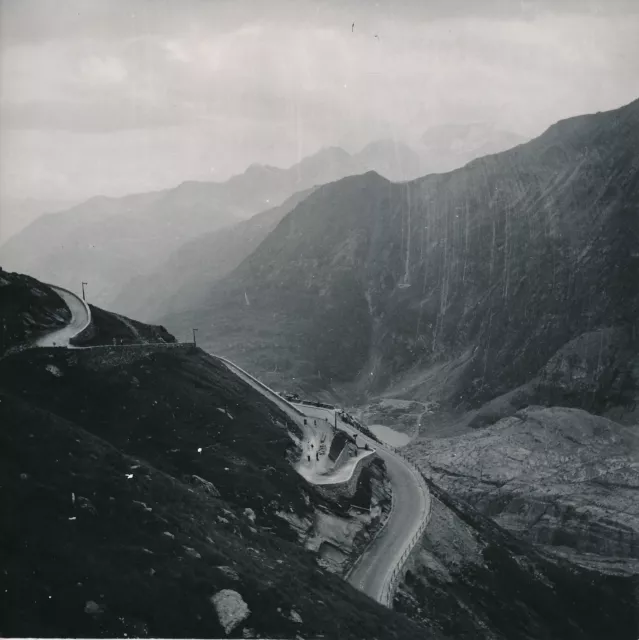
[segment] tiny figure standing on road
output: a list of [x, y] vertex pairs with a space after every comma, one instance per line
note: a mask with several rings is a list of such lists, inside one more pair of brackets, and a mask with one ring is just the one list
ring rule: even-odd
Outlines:
[[316, 453], [316, 460], [319, 461], [319, 453]]
[[311, 458], [310, 454], [306, 457], [308, 458], [308, 462], [312, 461], [311, 460]]

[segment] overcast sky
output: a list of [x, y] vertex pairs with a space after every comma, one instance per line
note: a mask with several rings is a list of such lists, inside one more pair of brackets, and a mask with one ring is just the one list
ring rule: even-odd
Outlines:
[[392, 136], [418, 145], [418, 136], [430, 127], [448, 123], [486, 122], [531, 137], [562, 117], [613, 108], [639, 97], [639, 2], [567, 0], [541, 2], [502, 0], [391, 1], [357, 0], [253, 0], [0, 0], [0, 197], [81, 199], [100, 193], [113, 195], [172, 186], [186, 179], [224, 179], [256, 161], [285, 167], [324, 146], [340, 145], [352, 151], [375, 139]]

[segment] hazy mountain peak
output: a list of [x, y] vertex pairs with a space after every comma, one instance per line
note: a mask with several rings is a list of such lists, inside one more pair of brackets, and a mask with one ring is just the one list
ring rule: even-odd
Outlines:
[[422, 160], [423, 173], [438, 173], [452, 170], [460, 167], [477, 158], [507, 150], [526, 141], [524, 137], [516, 133], [503, 130], [490, 123], [475, 122], [473, 123], [449, 123], [429, 128], [420, 138], [419, 150]]
[[332, 165], [340, 165], [349, 162], [351, 158], [350, 154], [340, 147], [334, 146], [323, 148], [309, 156], [302, 159], [298, 164], [291, 168], [291, 171], [297, 167], [304, 170], [319, 168], [323, 168]]
[[490, 139], [502, 139], [517, 140], [522, 142], [526, 139], [517, 133], [504, 130], [491, 123], [481, 122], [474, 122], [470, 123], [449, 123], [432, 127], [426, 130], [421, 137], [422, 144], [429, 146], [437, 146], [457, 143], [461, 141], [484, 141]]
[[249, 176], [259, 174], [263, 174], [280, 172], [283, 170], [272, 165], [257, 163], [251, 163], [247, 168], [242, 175]]
[[355, 157], [362, 165], [375, 169], [389, 179], [396, 181], [401, 181], [418, 177], [421, 173], [421, 163], [419, 155], [408, 145], [401, 141], [386, 138], [368, 143]]

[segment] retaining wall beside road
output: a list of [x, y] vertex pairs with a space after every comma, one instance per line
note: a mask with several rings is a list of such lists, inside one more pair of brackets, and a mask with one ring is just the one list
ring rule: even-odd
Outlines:
[[365, 455], [360, 458], [355, 465], [353, 471], [348, 480], [340, 483], [326, 484], [325, 485], [319, 484], [314, 485], [320, 494], [329, 499], [338, 499], [342, 497], [352, 498], [356, 491], [358, 482], [362, 469], [367, 465], [371, 463], [377, 454], [371, 451], [370, 455]]
[[307, 416], [313, 418], [326, 420], [328, 422], [333, 426], [335, 419], [335, 410], [302, 403], [292, 403], [299, 410]]
[[353, 456], [351, 456], [351, 452], [349, 446], [350, 442], [346, 441], [340, 453], [336, 459], [333, 468], [337, 469]]

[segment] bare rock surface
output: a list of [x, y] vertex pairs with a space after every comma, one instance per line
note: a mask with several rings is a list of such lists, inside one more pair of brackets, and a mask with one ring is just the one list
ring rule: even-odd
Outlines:
[[591, 566], [600, 558], [601, 570], [624, 564], [626, 572], [638, 572], [639, 562], [639, 431], [578, 409], [565, 408], [529, 407], [488, 427], [455, 437], [419, 441], [412, 446], [411, 454], [438, 484], [455, 495], [462, 497], [508, 530], [527, 540]]

